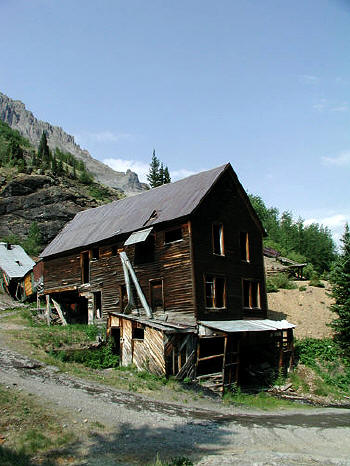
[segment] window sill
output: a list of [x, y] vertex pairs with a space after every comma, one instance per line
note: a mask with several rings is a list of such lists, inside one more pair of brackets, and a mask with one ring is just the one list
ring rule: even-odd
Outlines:
[[243, 307], [243, 310], [246, 311], [262, 311], [262, 308], [260, 307]]
[[227, 310], [227, 307], [219, 307], [221, 308], [215, 307], [206, 307], [205, 309], [208, 311], [218, 311]]
[[164, 242], [165, 247], [166, 245], [170, 245], [184, 241], [183, 238], [181, 239], [170, 242]]
[[219, 257], [226, 257], [225, 254], [214, 253], [213, 251], [213, 255]]

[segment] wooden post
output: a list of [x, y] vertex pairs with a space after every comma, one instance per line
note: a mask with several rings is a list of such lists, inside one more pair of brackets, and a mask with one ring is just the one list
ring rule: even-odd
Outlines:
[[46, 297], [46, 315], [47, 325], [50, 326], [50, 314], [51, 310], [50, 301], [50, 295], [47, 294]]

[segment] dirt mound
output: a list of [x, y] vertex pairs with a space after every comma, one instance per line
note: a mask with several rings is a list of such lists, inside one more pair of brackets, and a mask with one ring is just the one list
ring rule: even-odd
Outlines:
[[295, 281], [298, 288], [290, 290], [280, 290], [276, 293], [268, 293], [268, 299], [269, 309], [268, 314], [268, 318], [273, 319], [286, 319], [290, 322], [296, 325], [295, 332], [295, 338], [302, 338], [309, 337], [318, 338], [322, 338], [332, 336], [332, 329], [326, 325], [334, 319], [335, 314], [328, 309], [334, 300], [327, 295], [330, 291], [330, 285], [325, 281], [323, 281], [325, 288], [321, 288], [310, 286], [308, 281]]

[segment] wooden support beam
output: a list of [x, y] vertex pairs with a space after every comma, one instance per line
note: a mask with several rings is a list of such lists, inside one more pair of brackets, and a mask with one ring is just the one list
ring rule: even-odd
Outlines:
[[56, 308], [57, 311], [62, 323], [62, 325], [66, 326], [67, 324], [67, 323], [64, 317], [60, 306], [58, 302], [51, 298], [55, 308]]
[[47, 325], [50, 326], [50, 314], [51, 310], [50, 301], [50, 296], [48, 295], [46, 295], [46, 310], [45, 314], [47, 322]]

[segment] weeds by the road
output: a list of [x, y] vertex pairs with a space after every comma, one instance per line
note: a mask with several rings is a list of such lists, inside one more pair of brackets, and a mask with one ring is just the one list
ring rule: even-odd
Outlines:
[[292, 382], [300, 389], [304, 391], [311, 392], [316, 395], [326, 397], [330, 395], [334, 397], [339, 398], [345, 395], [349, 396], [350, 390], [350, 363], [342, 357], [341, 351], [334, 341], [329, 338], [321, 339], [308, 338], [301, 340], [297, 340], [295, 346], [295, 355], [298, 363], [309, 369], [308, 377], [305, 377], [305, 372], [300, 369], [295, 372], [291, 377]]
[[72, 433], [64, 430], [57, 417], [44, 408], [30, 396], [0, 385], [0, 431], [3, 443], [0, 447], [0, 464], [4, 465], [9, 464], [28, 464], [29, 459], [32, 455], [60, 447], [75, 439]]
[[254, 394], [245, 393], [238, 387], [235, 384], [230, 391], [226, 391], [223, 397], [223, 401], [228, 404], [231, 403], [238, 404], [260, 409], [265, 410], [284, 408], [296, 408], [295, 403], [286, 400], [282, 400], [274, 397], [265, 392], [261, 392]]
[[297, 288], [296, 284], [284, 273], [279, 273], [271, 277], [268, 277], [266, 281], [266, 289], [268, 293], [275, 292], [276, 292], [280, 289], [293, 289]]

